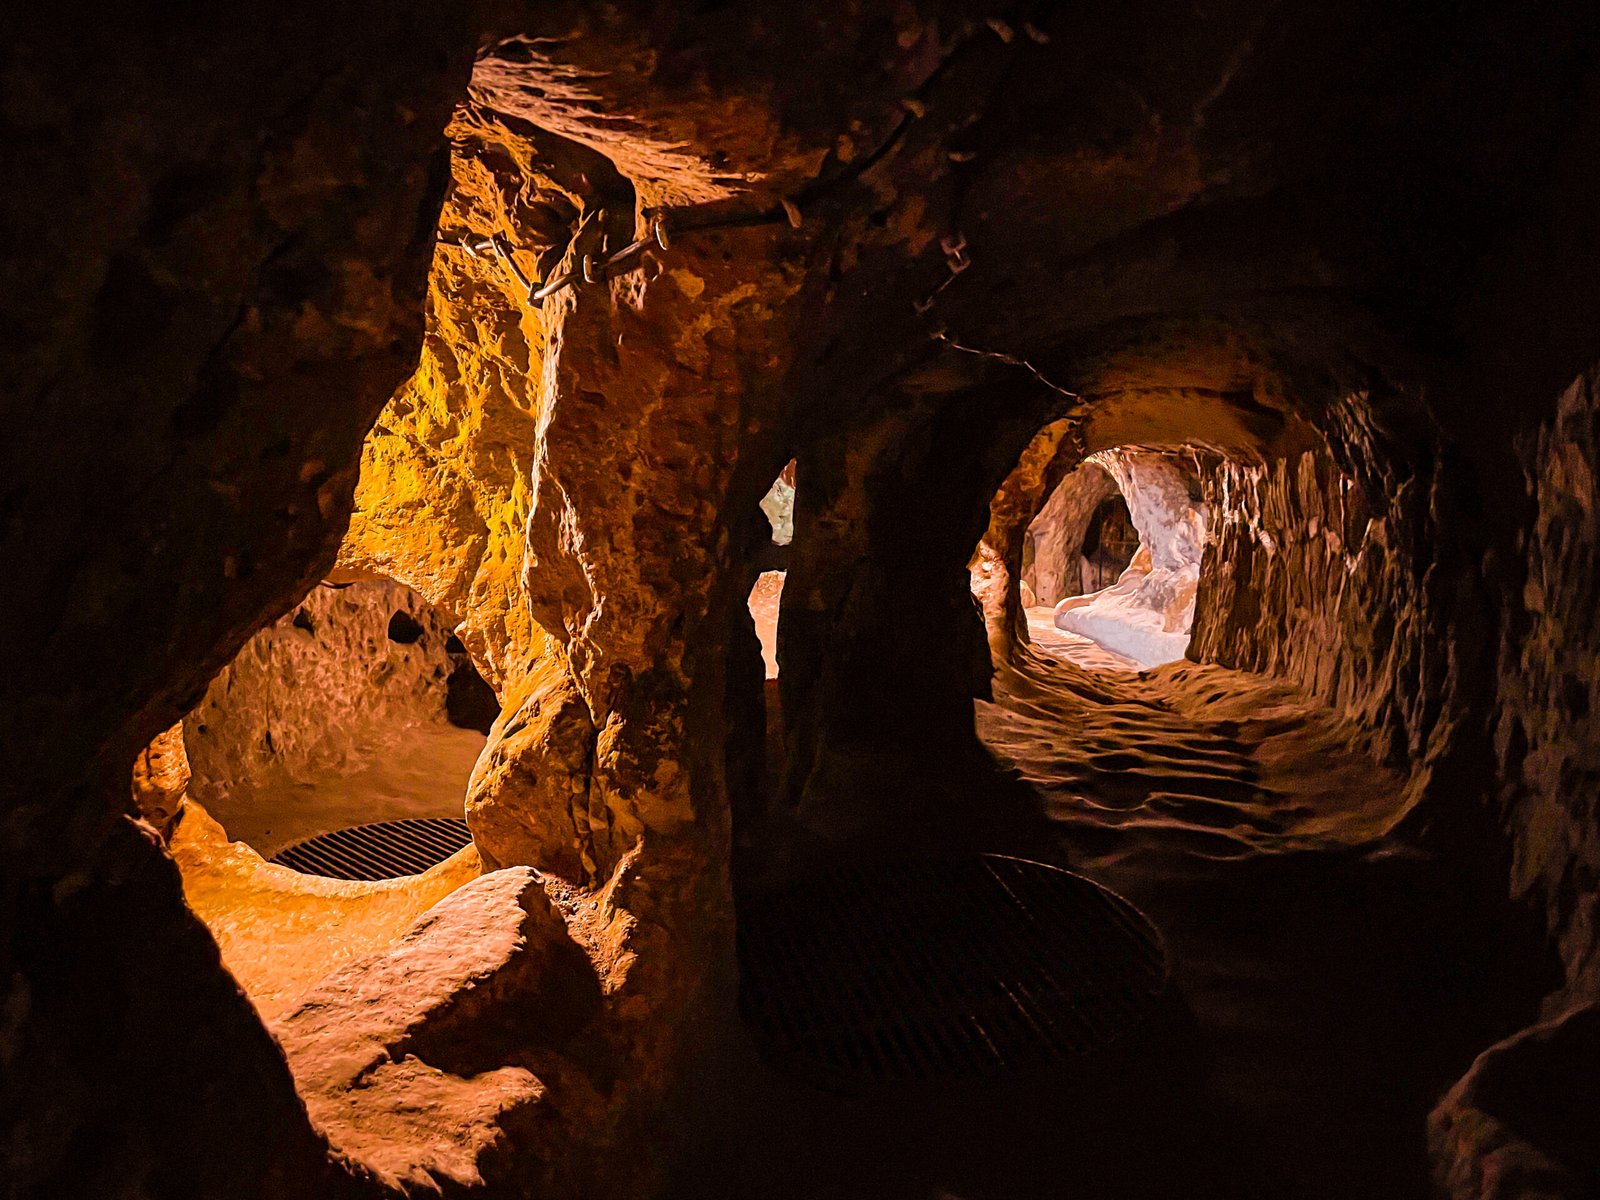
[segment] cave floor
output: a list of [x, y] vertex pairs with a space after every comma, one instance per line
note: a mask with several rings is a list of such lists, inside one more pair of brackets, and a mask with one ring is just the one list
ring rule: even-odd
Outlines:
[[267, 859], [287, 847], [317, 835], [370, 822], [425, 817], [462, 817], [467, 784], [487, 740], [482, 733], [439, 722], [387, 732], [369, 745], [358, 745], [352, 754], [354, 766], [334, 765], [308, 778], [291, 778], [280, 771], [265, 771], [244, 783], [208, 788], [202, 794], [208, 811], [226, 830], [229, 838], [245, 842]]
[[1136, 661], [1100, 645], [1088, 637], [1055, 626], [1053, 607], [1037, 606], [1024, 610], [1032, 644], [1044, 657], [1071, 662], [1088, 671], [1119, 673], [1135, 673], [1142, 669]]
[[266, 862], [250, 846], [233, 840], [199, 803], [190, 799], [184, 806], [169, 846], [182, 876], [185, 899], [215, 937], [224, 963], [267, 1022], [292, 1009], [306, 992], [335, 968], [392, 944], [430, 907], [483, 872], [476, 850], [470, 846], [419, 875], [371, 882], [322, 878]]
[[1023, 650], [996, 675], [994, 701], [977, 703], [977, 730], [994, 763], [970, 793], [972, 810], [949, 819], [949, 846], [1002, 852], [1068, 865], [1115, 889], [1145, 911], [1165, 933], [1175, 986], [1172, 1006], [1141, 1033], [1072, 1070], [1023, 1077], [1009, 1084], [959, 1084], [839, 1099], [767, 1072], [759, 1089], [745, 1079], [741, 1134], [704, 1152], [683, 1194], [750, 1197], [903, 1197], [907, 1200], [1020, 1200], [1025, 1197], [1399, 1199], [1428, 1197], [1424, 1123], [1429, 1108], [1481, 1048], [1526, 1022], [1549, 981], [1528, 931], [1474, 889], [1463, 871], [1413, 845], [1399, 831], [1410, 800], [1404, 778], [1376, 767], [1353, 729], [1291, 688], [1260, 676], [1183, 662], [1142, 674], [1089, 673], [1060, 657]]

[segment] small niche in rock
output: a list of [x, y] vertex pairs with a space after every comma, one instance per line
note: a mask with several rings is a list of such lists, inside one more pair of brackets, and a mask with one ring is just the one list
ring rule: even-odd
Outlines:
[[487, 736], [500, 713], [499, 700], [495, 693], [463, 654], [446, 679], [446, 712], [450, 723], [460, 728], [474, 730]]
[[403, 645], [411, 645], [419, 641], [424, 635], [424, 628], [408, 611], [400, 610], [391, 615], [387, 628], [387, 636], [390, 641]]

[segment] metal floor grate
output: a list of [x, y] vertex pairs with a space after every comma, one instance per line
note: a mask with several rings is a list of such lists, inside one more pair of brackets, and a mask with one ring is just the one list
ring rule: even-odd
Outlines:
[[458, 818], [415, 818], [365, 824], [316, 836], [279, 851], [268, 861], [308, 874], [338, 879], [370, 881], [402, 877], [423, 872], [470, 844], [472, 839], [465, 820]]
[[739, 909], [742, 1013], [768, 1056], [831, 1083], [907, 1082], [957, 1078], [995, 1078], [1063, 1062], [1104, 1046], [1148, 1018], [1167, 986], [1167, 968], [1160, 936], [1147, 918], [1120, 896], [1073, 872], [995, 854], [839, 870]]

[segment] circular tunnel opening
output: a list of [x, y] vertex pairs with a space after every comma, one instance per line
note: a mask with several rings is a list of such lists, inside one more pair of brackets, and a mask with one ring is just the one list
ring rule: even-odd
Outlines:
[[[1092, 670], [1140, 671], [1184, 658], [1193, 624], [1207, 525], [1198, 451], [1129, 445], [1096, 452], [1068, 470], [1045, 493], [1022, 532], [1015, 600], [1032, 646], [1039, 651]], [[1008, 610], [1011, 601], [1011, 567], [996, 543], [1006, 544], [1006, 532], [992, 527], [974, 555], [973, 590], [993, 618]]]
[[293, 612], [256, 634], [218, 675], [182, 725], [191, 776], [187, 793], [236, 841], [244, 842], [268, 861], [333, 879], [380, 880], [419, 874], [471, 844], [463, 813], [467, 784], [499, 708], [493, 689], [483, 680], [446, 618], [410, 589], [383, 579], [319, 585]]

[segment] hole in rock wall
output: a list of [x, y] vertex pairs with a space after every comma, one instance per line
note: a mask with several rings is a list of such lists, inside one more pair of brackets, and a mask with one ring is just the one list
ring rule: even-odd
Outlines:
[[[1208, 522], [1195, 455], [1180, 451], [1120, 447], [1092, 454], [1059, 482], [1031, 521], [1024, 538], [1019, 592], [1033, 645], [1047, 652], [1080, 660], [1080, 665], [1101, 668], [1145, 669], [1183, 658], [1189, 644]], [[975, 591], [984, 583], [975, 571]]]
[[[228, 833], [270, 859], [302, 842], [384, 822], [461, 820], [467, 782], [499, 705], [444, 619], [414, 592], [396, 583], [376, 580], [317, 586], [292, 614], [258, 633], [217, 677], [182, 726], [192, 776], [188, 792]], [[413, 854], [389, 852], [372, 857], [370, 874], [343, 876], [377, 878], [419, 872], [464, 845], [465, 838], [422, 838]], [[346, 849], [346, 858], [361, 854], [357, 838]]]
[[212, 932], [229, 971], [268, 1021], [287, 1011], [335, 966], [392, 943], [427, 909], [478, 875], [482, 868], [463, 819], [467, 787], [498, 704], [445, 619], [413, 591], [391, 581], [371, 580], [317, 586], [293, 611], [256, 634], [218, 675], [184, 721], [160, 736], [138, 757], [133, 778], [134, 803], [167, 837], [190, 907]]
[[777, 630], [782, 592], [786, 574], [788, 548], [793, 538], [796, 464], [792, 459], [776, 479], [759, 504], [771, 527], [771, 539], [762, 545], [758, 559], [759, 575], [748, 598], [749, 609], [761, 643], [766, 680], [776, 680], [779, 672]]

